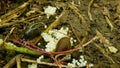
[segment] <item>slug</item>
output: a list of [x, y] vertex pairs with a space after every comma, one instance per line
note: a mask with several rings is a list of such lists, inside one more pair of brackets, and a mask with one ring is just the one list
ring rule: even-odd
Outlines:
[[40, 35], [40, 34], [45, 28], [44, 29], [44, 24], [40, 23], [34, 23], [30, 25], [26, 28], [26, 29], [24, 33], [24, 34], [23, 38], [26, 39], [32, 39]]
[[68, 37], [64, 37], [60, 39], [57, 44], [56, 47], [55, 51], [57, 52], [69, 50], [71, 47], [70, 38]]

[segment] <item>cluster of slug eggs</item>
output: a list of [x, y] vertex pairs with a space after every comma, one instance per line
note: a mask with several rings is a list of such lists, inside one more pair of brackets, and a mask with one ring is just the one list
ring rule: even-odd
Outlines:
[[41, 35], [45, 41], [46, 42], [48, 43], [44, 46], [46, 47], [45, 50], [45, 51], [49, 52], [56, 51], [64, 51], [70, 49], [71, 46], [73, 42], [72, 38], [71, 40], [70, 37], [68, 35], [69, 28], [67, 27], [61, 27], [59, 30], [55, 29], [49, 30], [46, 34], [45, 32], [41, 33]]

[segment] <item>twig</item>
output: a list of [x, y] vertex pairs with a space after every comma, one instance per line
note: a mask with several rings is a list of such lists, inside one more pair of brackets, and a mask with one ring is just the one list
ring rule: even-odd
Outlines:
[[21, 54], [17, 56], [16, 56], [17, 68], [21, 68], [21, 59], [22, 55]]
[[9, 61], [3, 68], [13, 68], [11, 67], [15, 64], [16, 58], [17, 57], [21, 55], [17, 55]]
[[109, 56], [108, 55], [104, 50], [105, 49], [101, 49], [103, 48], [98, 45], [99, 44], [94, 43], [94, 44], [100, 51], [101, 52], [102, 52], [105, 57], [113, 63], [115, 63], [115, 61]]
[[110, 40], [108, 40], [97, 30], [96, 29], [96, 33], [99, 38], [100, 43], [103, 43], [104, 47], [107, 47], [111, 45], [112, 44], [108, 41]]
[[16, 23], [12, 22], [11, 23], [7, 23], [0, 25], [0, 29], [1, 28], [13, 25], [14, 24]]
[[109, 19], [110, 17], [109, 9], [107, 7], [103, 7], [103, 13], [102, 11], [103, 15], [104, 15], [108, 17]]
[[25, 7], [29, 5], [29, 3], [33, 0], [28, 0], [30, 1], [26, 2], [13, 10], [0, 17], [1, 19], [0, 25], [4, 24], [5, 23], [6, 23], [12, 19], [19, 17], [25, 10]]
[[3, 68], [12, 68], [12, 67], [15, 63], [15, 58], [11, 59]]
[[[81, 20], [81, 21], [86, 28], [89, 29], [88, 25], [86, 21], [83, 16], [83, 14], [81, 14], [79, 10], [74, 4], [75, 3], [69, 3], [70, 10], [71, 8], [74, 12], [74, 13], [78, 15]], [[85, 39], [86, 40], [86, 36], [85, 38], [84, 37], [81, 43], [81, 44], [84, 43]], [[78, 39], [78, 41], [79, 41], [79, 40]]]
[[15, 63], [15, 57], [11, 59], [3, 68], [12, 68], [12, 67]]
[[55, 56], [56, 61], [57, 59], [58, 64], [64, 63], [63, 62], [64, 58], [58, 59], [60, 56], [63, 56], [67, 54], [59, 54]]
[[92, 15], [90, 11], [91, 10], [91, 6], [92, 6], [94, 0], [91, 0], [88, 5], [88, 15], [90, 20], [93, 21]]
[[82, 23], [86, 24], [86, 21], [83, 16], [79, 11], [79, 10], [73, 3], [69, 3], [70, 10], [71, 8], [73, 10], [75, 14], [77, 14], [82, 21]]
[[12, 28], [5, 38], [4, 41], [5, 42], [9, 37], [12, 33], [15, 28], [16, 27], [12, 27]]
[[55, 62], [58, 67], [61, 68], [60, 64], [61, 66], [61, 64], [57, 59], [52, 56], [50, 56]]
[[[96, 29], [96, 33], [99, 38], [100, 43], [103, 43], [104, 45], [104, 47], [108, 47], [112, 44], [108, 41], [110, 40], [108, 40], [97, 30]], [[103, 54], [111, 61], [114, 63], [115, 63], [113, 59], [106, 54], [108, 53], [105, 53], [104, 49], [102, 49], [99, 45], [94, 43], [96, 47], [98, 47]]]
[[[54, 63], [42, 62], [37, 62], [36, 60], [32, 60], [24, 58], [21, 58], [22, 61], [25, 62], [33, 63], [46, 65], [53, 66], [58, 66], [58, 65]], [[66, 65], [65, 65], [60, 65], [61, 67], [70, 68], [74, 68]]]
[[103, 6], [104, 12], [103, 10], [103, 14], [107, 23], [110, 27], [111, 31], [115, 28], [114, 27], [109, 18], [110, 18], [110, 14], [108, 8], [104, 7]]
[[80, 40], [76, 32], [71, 24], [70, 24], [72, 32], [73, 32], [77, 39], [80, 44]]
[[110, 27], [111, 28], [111, 32], [114, 28], [114, 27], [111, 22], [107, 16], [105, 16], [106, 21]]
[[[66, 55], [68, 54], [59, 54], [55, 56], [55, 58], [58, 62], [58, 63], [62, 64], [66, 63], [64, 62], [66, 59]], [[65, 56], [63, 58], [59, 59], [60, 56]], [[67, 59], [68, 59], [68, 58], [67, 57]]]
[[84, 37], [81, 41], [81, 45], [83, 45], [88, 39], [88, 33], [87, 30]]
[[82, 45], [84, 47], [96, 40], [100, 38], [97, 36], [94, 37], [89, 41], [86, 43]]
[[79, 10], [74, 4], [75, 3], [69, 3], [70, 10], [71, 8], [73, 10], [75, 14], [77, 14], [81, 20], [81, 21], [88, 30], [88, 25], [86, 21], [83, 16], [83, 14], [81, 14]]
[[25, 22], [31, 21], [39, 17], [39, 16], [45, 14], [42, 12], [33, 16], [28, 17], [23, 19], [13, 21], [8, 23], [3, 23], [5, 24], [0, 25], [0, 28], [6, 27], [16, 24], [16, 23]]

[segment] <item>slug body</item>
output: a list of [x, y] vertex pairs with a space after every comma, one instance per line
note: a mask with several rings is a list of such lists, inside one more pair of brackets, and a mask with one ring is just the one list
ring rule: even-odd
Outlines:
[[39, 23], [33, 23], [35, 24], [31, 24], [30, 27], [29, 25], [25, 31], [24, 36], [25, 39], [32, 39], [38, 36], [38, 34], [39, 36], [41, 32], [45, 29], [43, 24]]
[[58, 42], [56, 46], [56, 50], [55, 51], [57, 52], [69, 50], [71, 47], [70, 38], [68, 37], [64, 37], [62, 38], [58, 41]]

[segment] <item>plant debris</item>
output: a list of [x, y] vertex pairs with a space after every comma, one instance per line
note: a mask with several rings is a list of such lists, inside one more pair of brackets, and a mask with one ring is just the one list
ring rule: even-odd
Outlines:
[[14, 0], [16, 1], [10, 0], [4, 0], [0, 1], [0, 68], [102, 68], [119, 68], [120, 64], [120, 31], [120, 1], [116, 0], [108, 0], [110, 1], [104, 0], [51, 0]]

